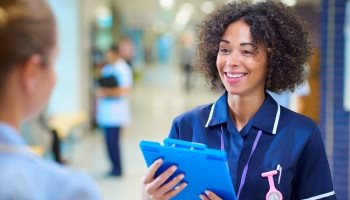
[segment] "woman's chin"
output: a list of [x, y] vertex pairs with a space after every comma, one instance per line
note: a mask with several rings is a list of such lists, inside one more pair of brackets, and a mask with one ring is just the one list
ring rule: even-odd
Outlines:
[[226, 90], [228, 94], [233, 95], [242, 95], [244, 92], [242, 90], [235, 88], [227, 88]]

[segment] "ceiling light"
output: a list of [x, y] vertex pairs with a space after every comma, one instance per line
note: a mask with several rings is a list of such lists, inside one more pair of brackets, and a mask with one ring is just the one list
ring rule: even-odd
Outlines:
[[201, 4], [201, 9], [203, 12], [208, 14], [209, 13], [210, 13], [215, 10], [216, 5], [211, 1], [206, 1]]
[[253, 5], [255, 3], [261, 2], [265, 2], [265, 0], [254, 0], [252, 1]]
[[175, 19], [173, 24], [173, 28], [176, 30], [180, 31], [185, 28], [185, 27], [189, 21], [194, 11], [194, 7], [192, 4], [188, 3], [183, 3], [180, 8], [175, 17]]
[[159, 0], [159, 4], [165, 9], [171, 9], [174, 5], [174, 0]]
[[289, 6], [295, 6], [297, 4], [297, 0], [283, 0], [281, 1]]

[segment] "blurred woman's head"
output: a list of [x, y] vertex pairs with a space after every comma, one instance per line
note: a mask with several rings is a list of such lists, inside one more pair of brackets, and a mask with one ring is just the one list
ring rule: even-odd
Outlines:
[[56, 27], [55, 18], [50, 8], [44, 0], [1, 0], [0, 3], [0, 100], [0, 108], [14, 104], [14, 108], [19, 109], [21, 119], [27, 118], [40, 111], [40, 108], [46, 103], [56, 81], [56, 77], [54, 69], [54, 63], [58, 54]]
[[105, 53], [105, 58], [107, 62], [107, 63], [112, 64], [113, 64], [118, 60], [120, 59], [120, 54], [119, 49], [117, 45], [114, 45], [108, 49]]

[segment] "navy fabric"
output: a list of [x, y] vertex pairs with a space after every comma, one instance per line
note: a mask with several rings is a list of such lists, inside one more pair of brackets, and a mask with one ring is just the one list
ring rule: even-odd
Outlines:
[[227, 161], [232, 181], [237, 194], [244, 167], [248, 160], [256, 136], [259, 130], [264, 131], [255, 151], [251, 158], [245, 184], [241, 192], [240, 199], [265, 199], [270, 187], [267, 178], [262, 178], [261, 173], [276, 170], [279, 164], [282, 168], [280, 184], [277, 183], [281, 172], [274, 176], [274, 182], [276, 187], [282, 194], [284, 200], [293, 199], [306, 199], [315, 197], [319, 195], [325, 195], [316, 199], [337, 199], [333, 193], [333, 186], [330, 171], [326, 154], [320, 131], [316, 124], [311, 119], [291, 111], [283, 107], [280, 107], [280, 116], [277, 120], [278, 124], [277, 129], [277, 133], [273, 135], [273, 129], [275, 124], [278, 108], [278, 104], [270, 95], [266, 93], [266, 98], [259, 110], [243, 129], [239, 133], [229, 114], [227, 100], [227, 92], [214, 103], [198, 107], [186, 112], [175, 118], [169, 136], [170, 138], [206, 144], [208, 148], [220, 149], [221, 142], [221, 126], [223, 127], [224, 137], [224, 146], [228, 157]]
[[119, 142], [120, 134], [120, 127], [108, 127], [110, 128], [105, 128], [105, 137], [107, 146], [108, 154], [112, 163], [113, 166], [111, 171], [111, 175], [121, 175], [122, 173], [121, 163], [120, 152]]

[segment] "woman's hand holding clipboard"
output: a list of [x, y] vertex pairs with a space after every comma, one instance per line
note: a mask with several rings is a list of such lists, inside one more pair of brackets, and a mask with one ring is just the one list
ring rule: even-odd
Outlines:
[[169, 199], [176, 200], [191, 200], [195, 199], [216, 200], [236, 200], [236, 196], [229, 173], [226, 160], [227, 158], [226, 152], [220, 150], [207, 148], [206, 145], [197, 143], [166, 138], [163, 145], [157, 142], [145, 141], [140, 141], [140, 147], [146, 162], [146, 164], [149, 168], [142, 180], [143, 196], [144, 200], [154, 199], [161, 200]]
[[[173, 166], [169, 168], [159, 176], [155, 179], [153, 178], [156, 172], [163, 162], [163, 159], [159, 159], [153, 163], [149, 168], [146, 174], [142, 179], [143, 190], [142, 193], [142, 200], [165, 200], [170, 199], [175, 196], [184, 189], [187, 185], [187, 183], [183, 183], [179, 186], [171, 190], [174, 186], [178, 184], [184, 177], [183, 173], [179, 175], [171, 181], [164, 185], [162, 184], [177, 170], [177, 166]], [[206, 195], [200, 195], [201, 200], [223, 200], [214, 193], [210, 191], [205, 191]]]
[[205, 190], [205, 192], [207, 196], [203, 195], [200, 195], [200, 198], [203, 200], [222, 200], [221, 198], [216, 195], [216, 194], [212, 192], [207, 190], [206, 192]]
[[142, 200], [166, 200], [170, 199], [175, 196], [187, 186], [187, 183], [183, 183], [177, 187], [173, 189], [172, 188], [176, 186], [184, 177], [184, 174], [180, 174], [172, 180], [164, 185], [163, 185], [166, 180], [177, 170], [177, 166], [174, 166], [176, 165], [170, 167], [155, 179], [154, 178], [156, 172], [162, 164], [164, 160], [160, 159], [159, 159], [153, 163], [149, 168], [146, 174], [142, 179]]

